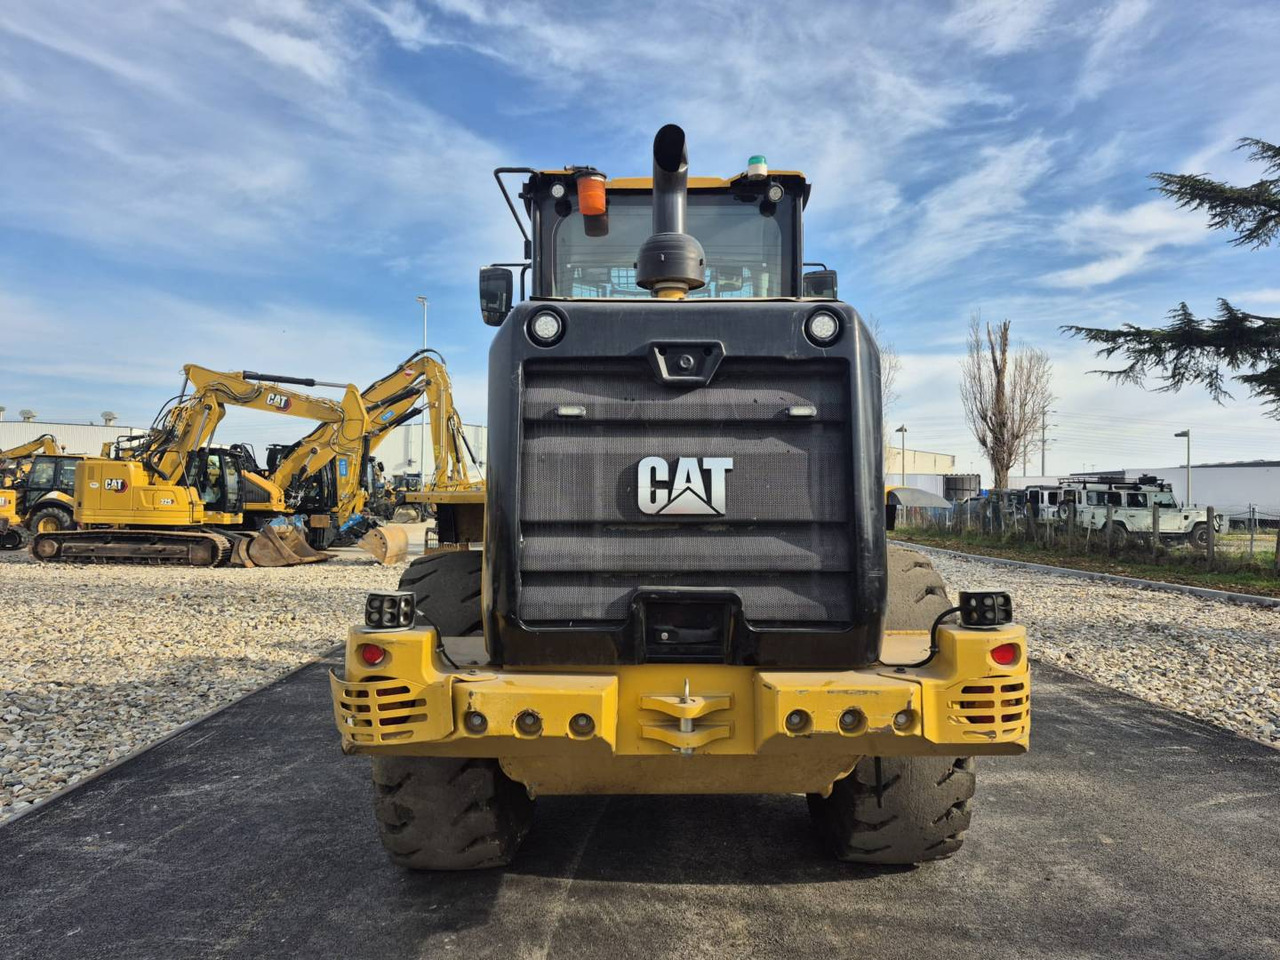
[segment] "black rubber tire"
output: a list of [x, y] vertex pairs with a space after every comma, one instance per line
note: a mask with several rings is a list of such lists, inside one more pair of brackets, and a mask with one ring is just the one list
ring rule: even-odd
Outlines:
[[40, 526], [43, 521], [55, 521], [58, 525], [56, 529], [42, 532], [56, 532], [64, 530], [73, 530], [77, 527], [72, 514], [66, 507], [50, 505], [38, 508], [27, 518], [27, 528], [33, 533], [40, 532]]
[[523, 785], [504, 775], [497, 760], [426, 757], [373, 757], [372, 776], [375, 789], [375, 812], [381, 840], [394, 863], [412, 870], [468, 870], [503, 866], [511, 862], [532, 823], [534, 803]]
[[975, 788], [974, 758], [916, 757], [864, 757], [849, 776], [836, 782], [829, 798], [808, 794], [809, 811], [816, 825], [837, 858], [849, 862], [890, 865], [911, 865], [950, 857], [960, 849], [971, 820], [971, 801]]
[[[1130, 536], [1128, 530], [1124, 525], [1113, 522], [1109, 525], [1111, 528], [1110, 538], [1112, 549], [1119, 551], [1123, 551], [1128, 548]], [[1104, 525], [1101, 532], [1105, 543], [1107, 536], [1107, 524]]]
[[454, 551], [421, 557], [412, 562], [402, 576], [399, 586], [400, 591], [412, 591], [415, 596], [417, 624], [435, 626], [441, 638], [482, 634], [481, 613], [481, 577], [482, 555], [477, 551]]
[[1194, 524], [1190, 532], [1187, 537], [1187, 542], [1195, 548], [1202, 550], [1207, 550], [1209, 538], [1208, 526], [1207, 522], [1199, 522]]
[[935, 570], [930, 560], [921, 553], [891, 544], [888, 547], [888, 599], [885, 630], [929, 630], [940, 613], [952, 606], [948, 598], [945, 583]]

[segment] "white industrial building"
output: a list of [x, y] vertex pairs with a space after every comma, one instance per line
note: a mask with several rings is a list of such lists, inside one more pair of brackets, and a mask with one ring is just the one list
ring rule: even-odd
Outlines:
[[64, 453], [100, 455], [104, 443], [113, 442], [123, 436], [134, 436], [146, 433], [146, 429], [110, 423], [58, 422], [29, 419], [16, 420], [0, 419], [0, 450], [9, 449], [31, 441], [45, 434], [53, 434]]
[[[383, 464], [385, 473], [389, 476], [405, 473], [418, 473], [421, 468], [424, 430], [420, 422], [414, 422], [395, 427], [374, 453], [375, 458]], [[487, 454], [487, 426], [464, 424], [463, 431], [482, 471], [472, 479], [483, 479], [483, 472]], [[435, 461], [431, 434], [428, 426], [426, 437], [428, 472]]]

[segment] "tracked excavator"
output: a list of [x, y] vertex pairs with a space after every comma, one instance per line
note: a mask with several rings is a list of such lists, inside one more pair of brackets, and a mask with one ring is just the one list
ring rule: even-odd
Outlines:
[[420, 490], [404, 492], [396, 501], [432, 514], [436, 522], [434, 545], [429, 534], [427, 546], [442, 549], [467, 549], [483, 540], [486, 487], [482, 467], [465, 434], [461, 417], [454, 405], [451, 381], [442, 358], [438, 364], [426, 356], [423, 360], [434, 458], [433, 471], [425, 476]]
[[[334, 384], [251, 372], [219, 372], [192, 364], [184, 366], [184, 391], [162, 410], [151, 430], [140, 439], [120, 442], [116, 458], [88, 457], [75, 467], [74, 520], [82, 529], [38, 532], [30, 544], [33, 555], [46, 562], [119, 562], [200, 565], [285, 566], [327, 559], [327, 555], [312, 548], [293, 524], [268, 522], [292, 515], [283, 490], [270, 480], [244, 468], [243, 450], [209, 445], [228, 407], [232, 406], [344, 425], [331, 448], [332, 456], [348, 456], [352, 465], [359, 463], [368, 415], [355, 385]], [[305, 395], [281, 385], [287, 381], [345, 388], [342, 401]], [[255, 513], [246, 511], [246, 501], [262, 506]]]
[[[365, 510], [380, 484], [374, 475], [376, 470], [375, 451], [393, 429], [423, 412], [416, 402], [426, 394], [433, 413], [440, 405], [441, 382], [446, 405], [452, 409], [443, 358], [435, 350], [423, 349], [412, 354], [391, 372], [368, 386], [360, 395], [368, 414], [360, 441], [362, 453], [356, 469], [334, 453], [340, 438], [354, 429], [350, 423], [322, 423], [296, 444], [271, 446], [267, 452], [267, 477], [285, 491], [287, 500], [312, 518], [311, 544], [318, 547], [348, 543], [359, 537], [360, 546], [382, 559], [382, 550], [389, 551], [388, 556], [403, 558], [407, 548], [393, 530], [375, 526]], [[347, 511], [336, 511], [344, 500], [351, 502]], [[323, 523], [323, 518], [331, 515], [332, 523]]]

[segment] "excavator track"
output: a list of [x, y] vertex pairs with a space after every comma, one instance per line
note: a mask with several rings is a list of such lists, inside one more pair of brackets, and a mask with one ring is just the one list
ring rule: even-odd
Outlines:
[[158, 531], [135, 529], [91, 529], [38, 534], [33, 539], [30, 548], [31, 555], [44, 562], [90, 564], [95, 563], [167, 565], [213, 567], [226, 565], [232, 554], [233, 544], [230, 538], [211, 530]]

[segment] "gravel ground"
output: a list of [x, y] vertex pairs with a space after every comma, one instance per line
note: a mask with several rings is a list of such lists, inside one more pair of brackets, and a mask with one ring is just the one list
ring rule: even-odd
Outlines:
[[[290, 568], [193, 570], [175, 567], [47, 565], [36, 562], [23, 551], [0, 553], [5, 649], [0, 665], [0, 821], [192, 720], [279, 677], [342, 642], [348, 626], [360, 616], [362, 598], [369, 590], [395, 588], [404, 565], [384, 568], [354, 547], [326, 562]], [[421, 550], [423, 525], [408, 525], [411, 555]]]
[[928, 554], [953, 593], [961, 589], [1007, 589], [1013, 594], [1015, 619], [1026, 626], [1032, 656], [1106, 685], [1280, 748], [1280, 610], [1239, 604], [1011, 568], [975, 560]]

